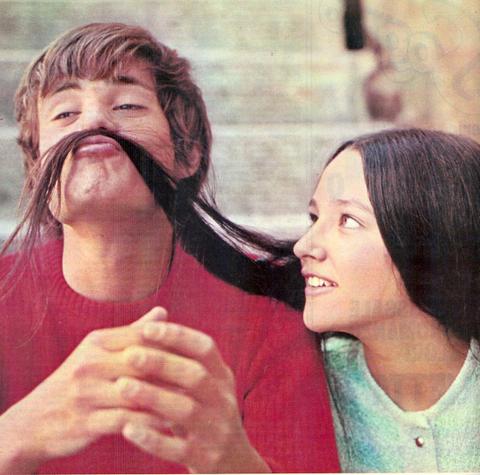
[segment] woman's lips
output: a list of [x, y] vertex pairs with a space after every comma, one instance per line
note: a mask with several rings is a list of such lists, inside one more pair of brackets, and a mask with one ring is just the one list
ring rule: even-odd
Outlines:
[[327, 278], [304, 271], [302, 271], [305, 281], [305, 295], [308, 296], [322, 295], [331, 292], [338, 287], [337, 283]]
[[307, 285], [305, 288], [305, 296], [314, 296], [323, 295], [334, 291], [337, 287], [312, 287]]

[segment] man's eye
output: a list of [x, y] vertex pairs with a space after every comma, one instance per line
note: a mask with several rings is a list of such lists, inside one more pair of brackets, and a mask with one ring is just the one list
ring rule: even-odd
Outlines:
[[55, 116], [54, 116], [53, 120], [60, 120], [68, 118], [75, 113], [68, 111], [68, 112], [64, 112], [60, 113]]
[[309, 217], [312, 224], [316, 222], [318, 220], [318, 216], [312, 213], [309, 213]]
[[361, 224], [354, 218], [346, 214], [342, 214], [341, 218], [340, 219], [340, 226], [347, 229], [356, 229], [361, 227]]
[[120, 105], [115, 107], [114, 109], [117, 110], [139, 110], [144, 108], [145, 107], [137, 104], [122, 104]]

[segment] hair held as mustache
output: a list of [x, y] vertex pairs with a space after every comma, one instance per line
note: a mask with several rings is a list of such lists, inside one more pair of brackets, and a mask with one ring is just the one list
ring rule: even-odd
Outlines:
[[15, 229], [4, 244], [2, 250], [3, 254], [19, 235], [23, 235], [24, 248], [32, 248], [39, 239], [46, 223], [51, 223], [49, 205], [52, 193], [57, 192], [60, 203], [60, 187], [56, 185], [60, 182], [63, 165], [69, 154], [75, 150], [85, 138], [99, 135], [108, 137], [116, 141], [120, 145], [132, 162], [156, 200], [157, 204], [163, 208], [169, 219], [173, 221], [179, 196], [186, 193], [178, 193], [179, 189], [178, 184], [144, 147], [130, 139], [111, 131], [104, 129], [91, 129], [72, 133], [66, 136], [45, 152], [30, 171], [27, 177], [22, 194], [22, 202], [24, 206], [23, 216]]
[[[116, 141], [125, 152], [151, 192], [157, 204], [164, 210], [174, 229], [175, 238], [180, 241], [184, 250], [202, 263], [209, 272], [221, 279], [250, 293], [270, 296], [284, 301], [296, 308], [303, 306], [303, 281], [297, 268], [298, 264], [292, 253], [293, 242], [273, 239], [261, 233], [237, 225], [221, 214], [216, 205], [214, 198], [205, 192], [198, 192], [196, 185], [191, 185], [188, 179], [175, 180], [154, 158], [144, 147], [130, 139], [105, 129], [92, 129], [69, 134], [52, 147], [38, 160], [28, 176], [23, 191], [23, 202], [27, 203], [22, 219], [4, 244], [0, 255], [6, 253], [9, 248], [14, 247], [19, 251], [16, 265], [12, 272], [22, 268], [26, 261], [36, 266], [33, 249], [42, 241], [42, 237], [56, 233], [57, 238], [62, 235], [60, 226], [50, 213], [49, 205], [53, 192], [57, 193], [60, 204], [60, 183], [62, 169], [66, 159], [85, 138], [97, 135], [108, 137]], [[8, 278], [0, 288], [1, 292], [14, 284]], [[299, 276], [299, 285], [292, 281], [292, 276]], [[11, 245], [20, 237], [18, 246]], [[298, 288], [299, 292], [291, 292], [291, 288]], [[252, 256], [262, 256], [263, 260]]]
[[170, 216], [173, 209], [173, 202], [177, 187], [177, 183], [143, 146], [131, 139], [106, 129], [90, 129], [69, 134], [48, 150], [38, 163], [38, 170], [31, 174], [32, 178], [32, 199], [36, 194], [36, 190], [40, 193], [45, 189], [46, 196], [36, 196], [37, 201], [41, 200], [48, 205], [51, 194], [60, 180], [61, 173], [63, 165], [70, 152], [74, 152], [85, 138], [93, 136], [106, 136], [116, 141], [126, 153], [141, 176], [157, 202]]

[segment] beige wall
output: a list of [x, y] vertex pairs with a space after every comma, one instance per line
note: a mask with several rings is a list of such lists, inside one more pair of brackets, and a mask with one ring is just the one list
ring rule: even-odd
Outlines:
[[[306, 224], [305, 207], [324, 160], [343, 139], [390, 125], [369, 120], [362, 92], [362, 83], [375, 65], [370, 51], [349, 52], [344, 49], [343, 0], [0, 0], [0, 195], [0, 235], [3, 219], [14, 221], [16, 203], [23, 180], [19, 154], [15, 144], [15, 131], [11, 100], [22, 70], [38, 50], [67, 28], [92, 21], [121, 21], [143, 25], [192, 61], [194, 75], [204, 94], [215, 135], [213, 155], [217, 179], [218, 201], [223, 211], [244, 223], [262, 226], [272, 230], [289, 228], [297, 230]], [[367, 25], [391, 52], [396, 69], [391, 86], [403, 92], [404, 110], [398, 123], [435, 127], [468, 134], [480, 140], [479, 73], [479, 0], [364, 0]]]
[[419, 125], [438, 128], [464, 134], [480, 140], [480, 2], [476, 0], [365, 0], [367, 25], [389, 50], [396, 69], [395, 77], [396, 85], [404, 92], [405, 108], [400, 123]]

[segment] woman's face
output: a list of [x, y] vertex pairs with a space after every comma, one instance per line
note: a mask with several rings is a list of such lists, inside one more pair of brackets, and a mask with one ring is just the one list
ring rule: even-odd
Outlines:
[[369, 198], [364, 176], [361, 156], [357, 150], [345, 149], [327, 167], [322, 175], [309, 206], [312, 224], [309, 230], [295, 245], [294, 252], [301, 259], [302, 271], [306, 281], [304, 319], [307, 327], [316, 332], [339, 331], [350, 333], [358, 337], [372, 326], [397, 316], [413, 306], [407, 295], [400, 277], [384, 245]]

